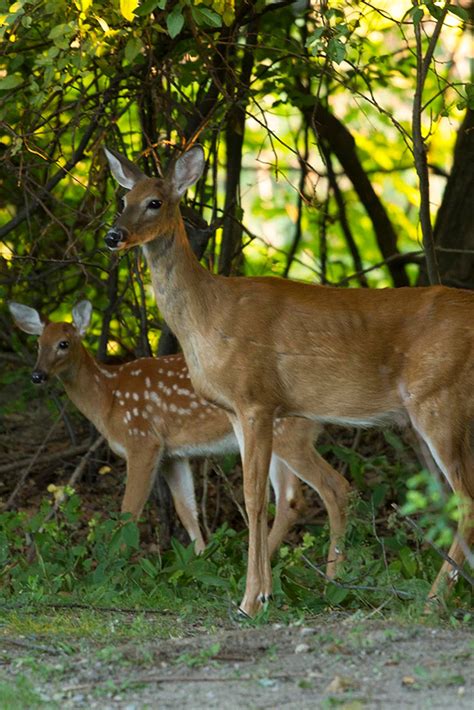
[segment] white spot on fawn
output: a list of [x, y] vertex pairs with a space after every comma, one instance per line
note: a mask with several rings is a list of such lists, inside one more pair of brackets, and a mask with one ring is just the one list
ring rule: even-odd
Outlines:
[[118, 375], [117, 374], [116, 372], [110, 372], [110, 371], [105, 369], [99, 368], [100, 371], [105, 377], [110, 378], [114, 378]]
[[151, 386], [151, 381], [149, 377], [146, 377], [145, 380], [145, 386], [148, 388], [152, 387]]
[[138, 393], [134, 392], [133, 395], [132, 394], [134, 400], [137, 401], [139, 400], [139, 396]]

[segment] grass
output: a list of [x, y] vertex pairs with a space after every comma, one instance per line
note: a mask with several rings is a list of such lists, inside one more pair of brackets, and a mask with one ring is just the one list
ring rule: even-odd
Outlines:
[[32, 682], [29, 678], [24, 675], [19, 675], [11, 680], [3, 681], [0, 680], [0, 708], [7, 710], [25, 710], [25, 708], [33, 708], [45, 706], [49, 708], [56, 708], [57, 704], [45, 699], [36, 691]]

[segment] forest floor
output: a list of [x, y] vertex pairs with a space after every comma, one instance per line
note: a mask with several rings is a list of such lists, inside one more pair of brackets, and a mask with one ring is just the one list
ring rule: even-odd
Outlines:
[[[19, 606], [22, 600], [12, 599], [0, 608], [0, 710], [35, 708], [123, 708], [129, 710], [145, 708], [336, 708], [473, 708], [474, 689], [474, 636], [465, 626], [431, 616], [426, 619], [390, 614], [381, 608], [313, 615], [303, 613], [297, 623], [240, 624], [222, 609], [216, 615], [203, 596], [201, 615], [199, 599], [190, 614], [176, 607], [160, 612], [47, 607]], [[0, 502], [6, 503], [26, 470], [27, 474], [15, 494], [14, 507], [30, 514], [36, 511], [50, 484], [64, 485], [76, 470], [95, 435], [73, 418], [56, 423], [57, 411], [44, 416], [44, 402], [30, 401], [20, 411], [7, 413], [0, 436], [0, 471]], [[118, 509], [123, 487], [123, 466], [103, 448], [91, 456], [77, 485], [86, 514]], [[237, 528], [243, 526], [237, 503], [242, 502], [239, 469], [221, 477], [209, 477], [205, 491], [198, 481], [198, 497], [202, 514], [206, 503], [208, 528], [214, 529], [225, 520]], [[156, 506], [151, 505], [141, 528], [143, 546], [155, 543]], [[316, 496], [309, 494], [306, 520], [326, 517]], [[384, 440], [370, 441], [370, 451], [384, 449]], [[295, 541], [303, 526], [289, 537]], [[98, 475], [98, 470], [107, 470], [106, 475]]]
[[[167, 633], [174, 637], [161, 639], [151, 633], [164, 619], [142, 620], [142, 636], [137, 638], [137, 620], [132, 616], [111, 612], [101, 616], [102, 640], [90, 638], [91, 619], [87, 612], [55, 612], [35, 620], [16, 614], [5, 617], [0, 632], [0, 708], [7, 710], [44, 706], [50, 708], [122, 708], [128, 710], [147, 708], [173, 709], [216, 708], [345, 708], [351, 710], [378, 708], [472, 708], [474, 693], [474, 643], [472, 634], [465, 630], [371, 618], [366, 615], [323, 615], [305, 620], [305, 625], [269, 625], [243, 629], [230, 622], [221, 624], [214, 630], [175, 617], [166, 619]], [[131, 627], [131, 636], [127, 640], [127, 627]]]

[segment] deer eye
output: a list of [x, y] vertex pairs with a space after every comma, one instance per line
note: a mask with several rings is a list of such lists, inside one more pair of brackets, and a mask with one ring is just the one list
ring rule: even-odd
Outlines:
[[151, 209], [156, 210], [160, 208], [162, 204], [162, 201], [157, 199], [154, 199], [147, 203], [147, 209]]
[[58, 343], [58, 348], [61, 350], [65, 350], [69, 348], [69, 341], [65, 340], [63, 340]]
[[125, 208], [125, 202], [123, 198], [119, 198], [118, 203], [120, 213], [121, 211], [122, 213]]

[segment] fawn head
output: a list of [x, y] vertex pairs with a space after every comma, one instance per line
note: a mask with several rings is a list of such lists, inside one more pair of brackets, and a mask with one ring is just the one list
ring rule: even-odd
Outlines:
[[33, 383], [41, 384], [47, 381], [50, 376], [63, 374], [70, 370], [76, 361], [81, 348], [81, 340], [89, 325], [92, 311], [92, 306], [89, 301], [85, 300], [78, 303], [72, 310], [73, 323], [42, 321], [38, 311], [30, 307], [14, 302], [7, 304], [17, 326], [26, 333], [38, 335], [38, 355], [31, 377]]
[[169, 236], [178, 213], [180, 200], [188, 188], [198, 180], [204, 167], [204, 153], [202, 147], [197, 145], [182, 155], [174, 164], [164, 178], [149, 178], [127, 158], [112, 150], [104, 148], [112, 173], [118, 183], [128, 191], [122, 199], [122, 210], [114, 225], [105, 236], [105, 241], [110, 250], [118, 250], [144, 244], [161, 236]]

